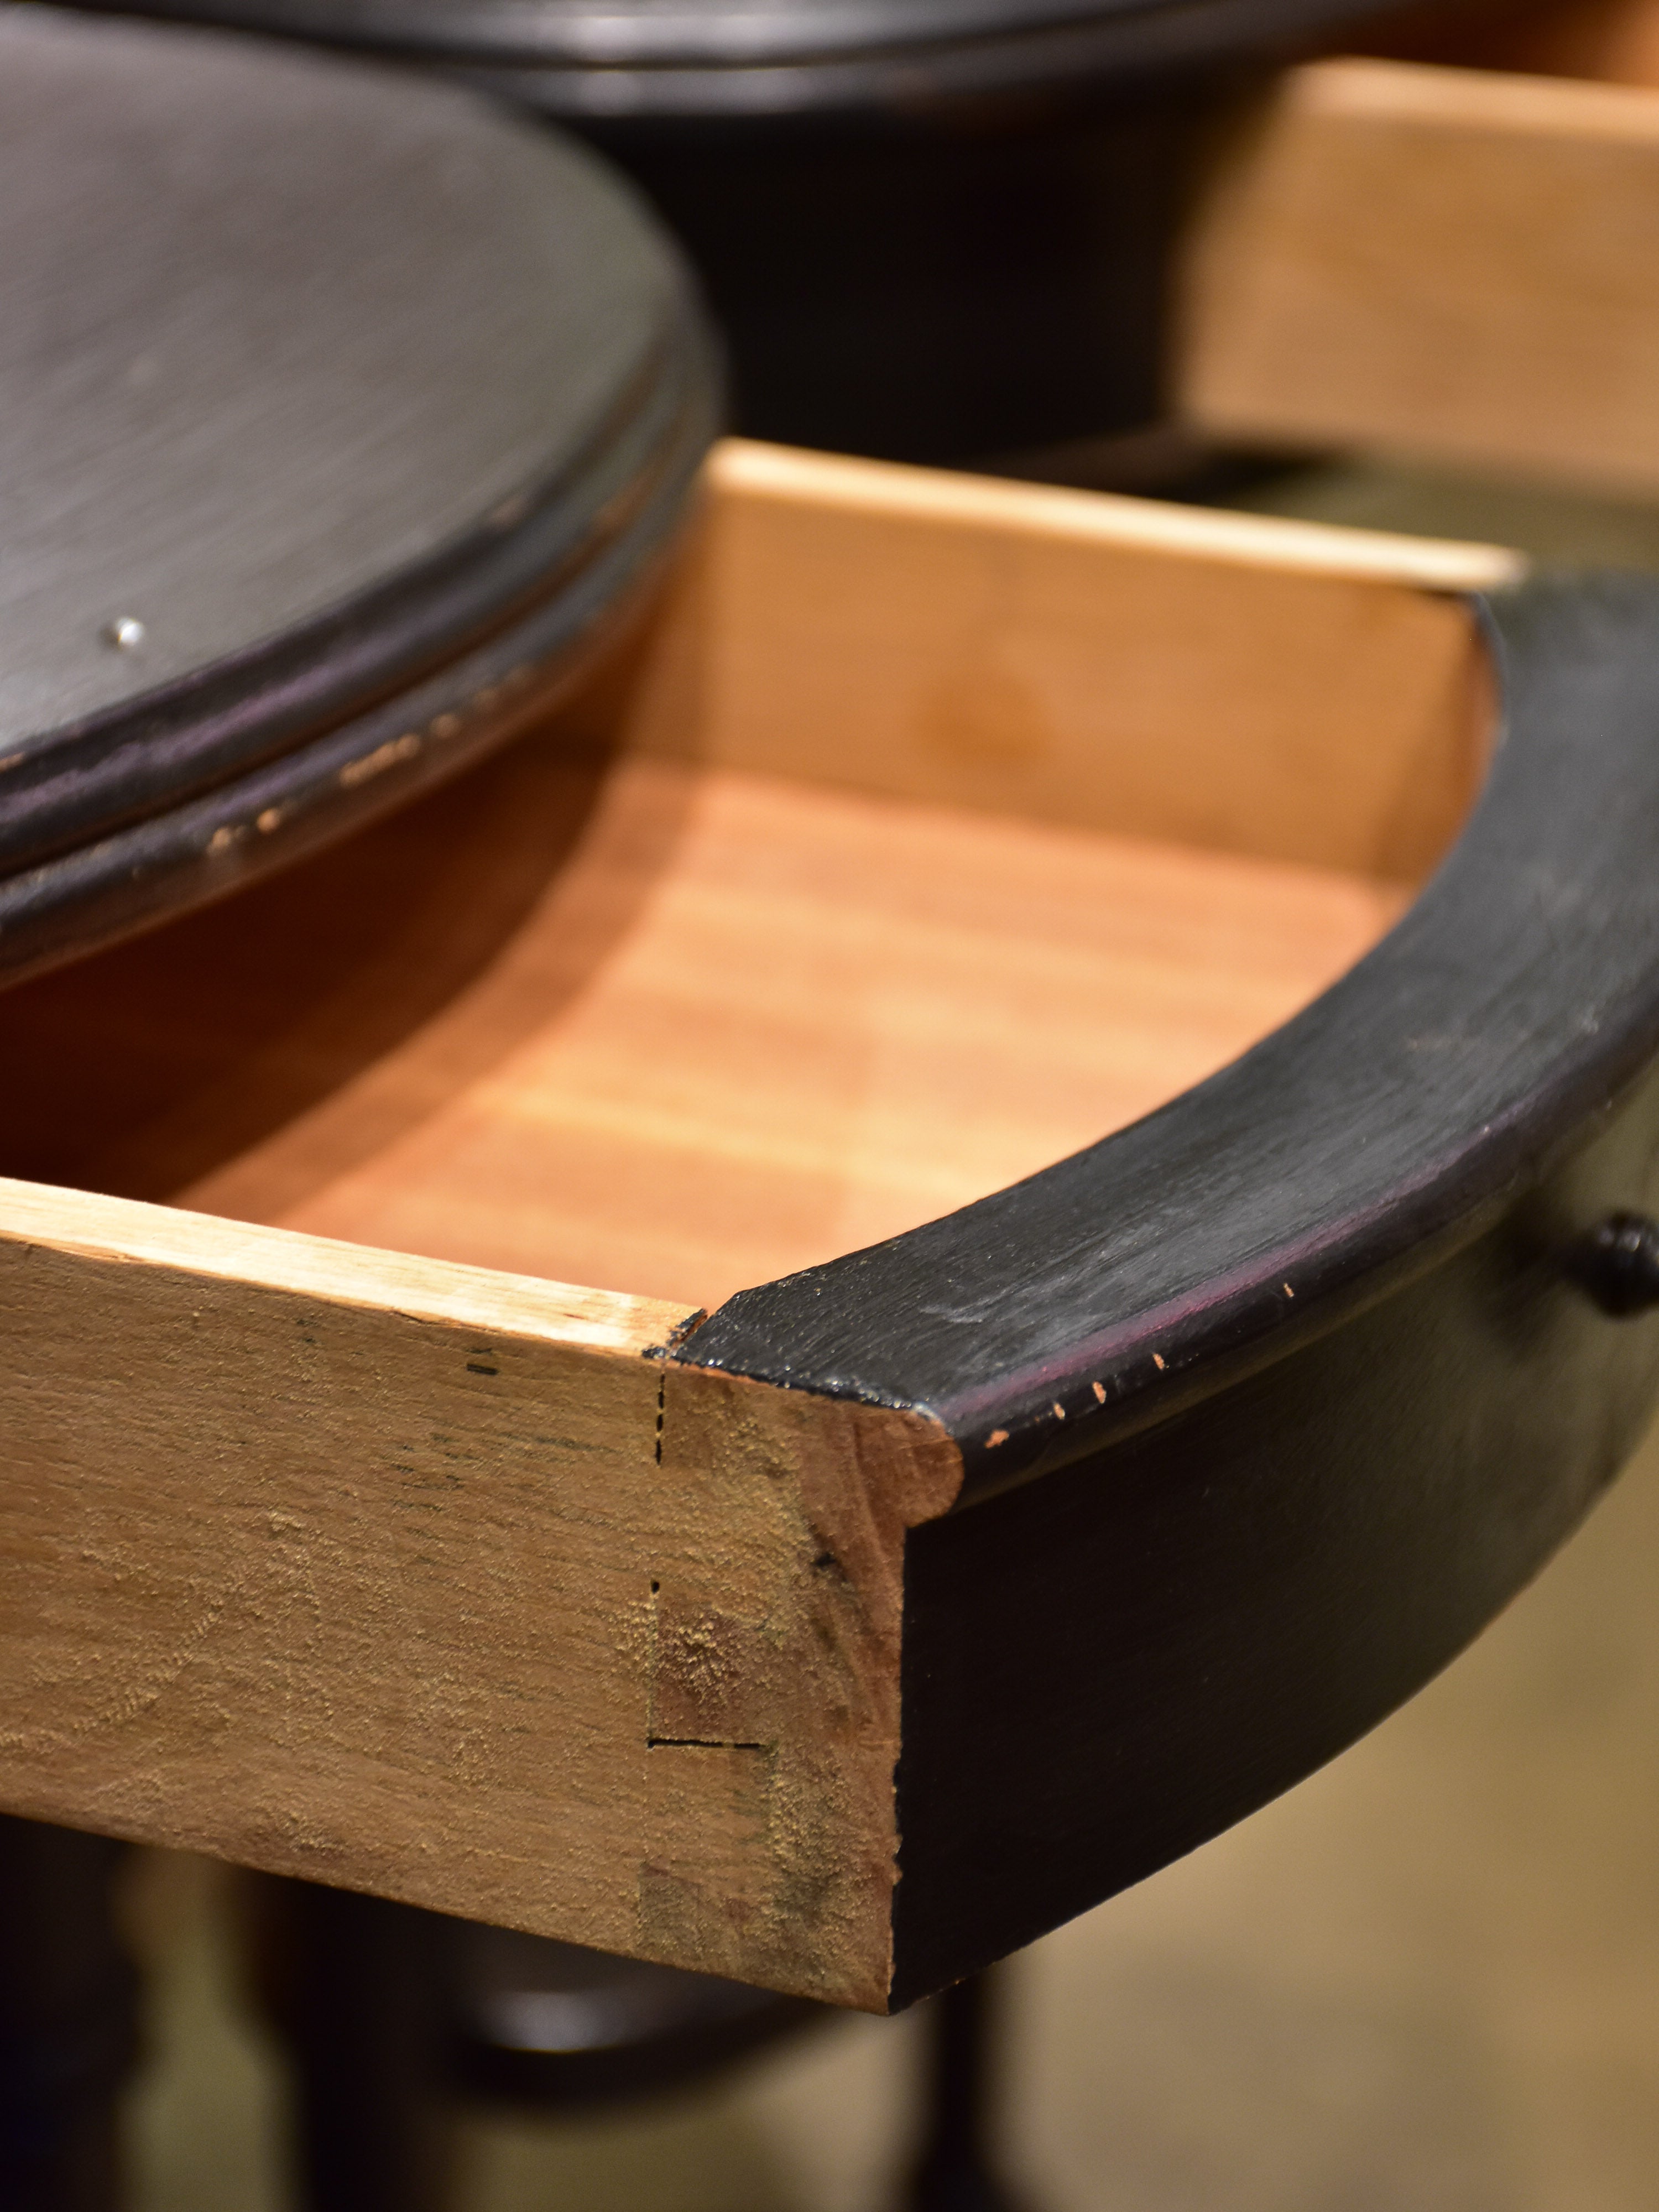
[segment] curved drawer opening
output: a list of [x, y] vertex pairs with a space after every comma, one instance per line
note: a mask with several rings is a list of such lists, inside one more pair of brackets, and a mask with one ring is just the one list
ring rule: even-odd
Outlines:
[[732, 443], [711, 463], [703, 517], [669, 596], [580, 702], [479, 771], [271, 881], [6, 996], [0, 1012], [14, 1061], [34, 1072], [0, 1107], [0, 1167], [11, 1175], [700, 1306], [914, 1226], [1000, 1188], [1139, 1117], [1229, 1061], [1334, 981], [1390, 926], [1456, 830], [1477, 786], [1491, 718], [1486, 659], [1464, 591], [1513, 575], [1513, 556], [830, 460]]

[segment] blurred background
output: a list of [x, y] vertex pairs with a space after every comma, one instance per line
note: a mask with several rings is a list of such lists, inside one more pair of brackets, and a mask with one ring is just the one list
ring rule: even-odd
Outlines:
[[[1033, 2212], [1650, 2212], [1659, 2163], [1659, 1439], [1656, 1436], [1571, 1543], [1466, 1656], [1367, 1741], [1233, 1832], [1035, 1946], [1007, 1968], [1006, 2073], [998, 2124], [1006, 2172]], [[748, 2063], [721, 2085], [611, 2113], [552, 2120], [458, 2108], [459, 2212], [852, 2212], [892, 2202], [914, 2150], [919, 2015], [848, 2018]], [[131, 1866], [125, 1910], [149, 1978], [146, 2053], [128, 2108], [138, 2212], [289, 2212], [283, 2069], [249, 2006], [234, 1942], [235, 1874], [204, 1860], [144, 1852]]]

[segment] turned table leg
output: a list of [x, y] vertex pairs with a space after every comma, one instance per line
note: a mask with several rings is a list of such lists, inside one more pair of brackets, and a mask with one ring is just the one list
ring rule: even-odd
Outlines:
[[993, 2138], [998, 2086], [995, 2078], [1000, 2019], [1001, 1978], [989, 1969], [959, 1983], [932, 2000], [925, 2008], [930, 2034], [924, 2086], [924, 2133], [921, 2154], [911, 2179], [908, 2212], [1017, 2212], [1018, 2198], [999, 2174]]
[[295, 2075], [299, 2194], [307, 2212], [437, 2212], [447, 2202], [448, 2166], [446, 2098], [431, 1916], [387, 1900], [295, 1881], [271, 1885], [267, 1895], [283, 1955], [277, 2007]]

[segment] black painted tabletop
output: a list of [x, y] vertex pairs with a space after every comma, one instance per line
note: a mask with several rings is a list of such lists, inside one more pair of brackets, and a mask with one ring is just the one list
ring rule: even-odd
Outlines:
[[676, 532], [720, 407], [713, 353], [684, 263], [630, 188], [590, 153], [465, 93], [398, 70], [204, 32], [15, 7], [0, 15], [0, 977], [10, 980], [80, 954], [287, 863], [478, 757], [575, 684], [640, 599]]
[[[1077, 24], [1190, 13], [1192, 0], [167, 0], [166, 13], [276, 27], [315, 39], [588, 64], [741, 65], [1043, 32]], [[1252, 25], [1276, 22], [1282, 12], [1269, 0], [1231, 0], [1227, 10], [1245, 36]]]
[[[561, 483], [607, 441], [688, 305], [678, 262], [631, 195], [585, 151], [446, 86], [353, 62], [192, 32], [27, 9], [0, 13], [0, 870], [64, 841], [76, 819], [73, 781], [191, 714], [209, 674], [243, 665], [246, 693], [270, 688], [251, 662], [286, 640], [288, 690], [312, 677], [330, 694], [295, 710], [316, 719], [423, 669], [514, 596], [611, 486]], [[319, 623], [372, 593], [380, 604], [353, 635], [305, 642]], [[253, 704], [244, 732], [222, 726], [213, 771], [263, 748]], [[421, 615], [399, 625], [387, 608], [401, 594]]]
[[885, 106], [1080, 78], [1096, 82], [1274, 49], [1377, 13], [1377, 0], [82, 0], [112, 12], [162, 15], [447, 62], [558, 112], [586, 118], [780, 112], [817, 106]]

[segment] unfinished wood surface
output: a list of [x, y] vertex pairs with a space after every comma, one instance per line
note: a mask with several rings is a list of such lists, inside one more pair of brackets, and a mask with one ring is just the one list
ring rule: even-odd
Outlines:
[[1484, 759], [1483, 666], [1464, 609], [1445, 595], [1514, 581], [1522, 564], [1505, 550], [1333, 530], [730, 442], [711, 465], [708, 527], [678, 611], [678, 640], [665, 641], [634, 721], [633, 742], [714, 764], [823, 779], [878, 793], [1018, 813], [1075, 826], [1415, 879], [1440, 855], [1465, 814]]
[[960, 1467], [930, 1425], [672, 1367], [641, 1355], [684, 1316], [676, 1309], [416, 1263], [15, 1183], [0, 1188], [0, 1315], [13, 1378], [5, 1395], [6, 1540], [0, 1550], [0, 1786], [9, 1809], [184, 1845], [615, 1949], [877, 2008], [886, 2000], [894, 1863], [900, 1546], [904, 1525], [948, 1505]]
[[0, 1101], [0, 1169], [423, 1254], [714, 1305], [732, 1291], [912, 1226], [1030, 1172], [1144, 1113], [1231, 1058], [1351, 965], [1399, 909], [1399, 888], [1290, 866], [1104, 838], [660, 762], [626, 760], [599, 778], [572, 772], [556, 742], [527, 744], [482, 776], [233, 904], [0, 1000], [0, 1036], [9, 1060], [40, 1073]]
[[1219, 161], [1189, 235], [1184, 283], [1179, 404], [1199, 425], [1224, 436], [1364, 447], [1651, 493], [1659, 480], [1659, 92], [1374, 60], [1322, 63], [1289, 74]]

